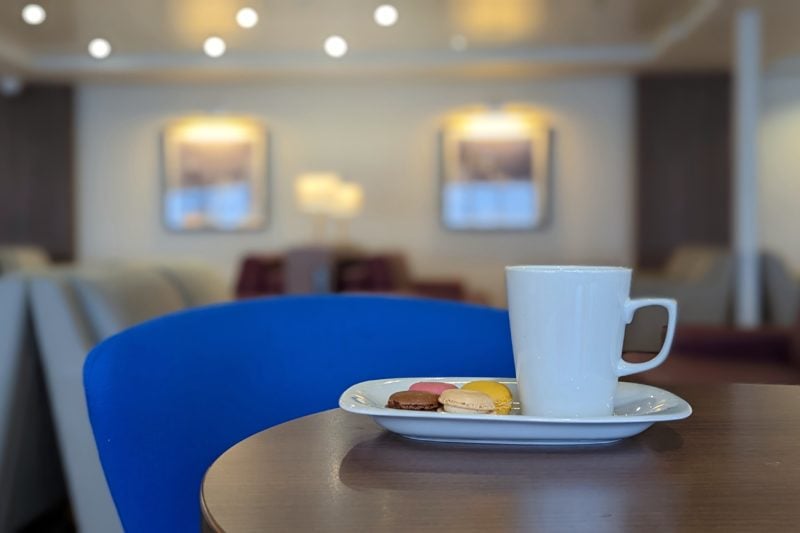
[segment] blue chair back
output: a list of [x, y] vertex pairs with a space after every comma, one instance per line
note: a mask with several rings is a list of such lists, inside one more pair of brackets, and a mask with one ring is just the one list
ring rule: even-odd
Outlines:
[[285, 297], [233, 303], [171, 314], [122, 332], [94, 348], [84, 366], [84, 379], [90, 418], [106, 478], [125, 531], [199, 531], [199, 491], [204, 472], [218, 456], [235, 443], [263, 429], [302, 416], [336, 407], [341, 393], [351, 384], [370, 379], [424, 376], [514, 376], [514, 372], [507, 312], [498, 309], [440, 301], [407, 298], [358, 296], [327, 296], [319, 297]]

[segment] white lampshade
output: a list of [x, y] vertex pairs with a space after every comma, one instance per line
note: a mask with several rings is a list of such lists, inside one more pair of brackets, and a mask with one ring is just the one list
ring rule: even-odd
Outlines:
[[295, 194], [297, 205], [302, 212], [310, 214], [329, 214], [331, 210], [331, 205], [341, 180], [338, 174], [329, 172], [312, 172], [302, 174], [297, 177], [295, 181]]
[[353, 218], [359, 214], [363, 206], [363, 202], [364, 196], [362, 187], [359, 184], [350, 182], [339, 183], [334, 193], [330, 207], [330, 215], [337, 218]]

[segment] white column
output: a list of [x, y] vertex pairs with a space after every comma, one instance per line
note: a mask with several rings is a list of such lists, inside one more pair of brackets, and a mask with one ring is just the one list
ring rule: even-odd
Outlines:
[[738, 327], [755, 327], [759, 325], [761, 306], [758, 224], [758, 138], [760, 110], [761, 15], [758, 9], [749, 8], [738, 11], [735, 18], [735, 61], [733, 122], [735, 130], [734, 144], [733, 216], [733, 246], [736, 260], [735, 293], [735, 322]]

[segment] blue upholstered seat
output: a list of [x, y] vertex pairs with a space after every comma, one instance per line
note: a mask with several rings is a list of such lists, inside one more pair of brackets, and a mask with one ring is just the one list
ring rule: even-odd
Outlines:
[[120, 333], [96, 347], [85, 362], [84, 375], [90, 418], [107, 480], [125, 531], [197, 531], [199, 527], [199, 489], [204, 472], [221, 453], [238, 441], [258, 431], [301, 416], [336, 407], [339, 394], [351, 384], [368, 379], [405, 376], [514, 376], [507, 312], [495, 309], [433, 300], [359, 296], [273, 298], [221, 305], [168, 315]]

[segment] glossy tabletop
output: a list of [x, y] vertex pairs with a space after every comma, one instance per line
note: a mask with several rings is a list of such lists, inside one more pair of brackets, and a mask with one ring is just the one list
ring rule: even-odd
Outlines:
[[688, 420], [657, 424], [638, 436], [610, 445], [580, 448], [510, 447], [434, 444], [407, 440], [385, 432], [368, 418], [333, 410], [298, 419], [258, 433], [229, 449], [209, 468], [200, 491], [204, 530], [229, 532], [262, 531], [522, 531], [796, 531], [800, 522], [800, 387], [773, 385], [720, 385], [670, 388], [693, 405], [694, 413]]

